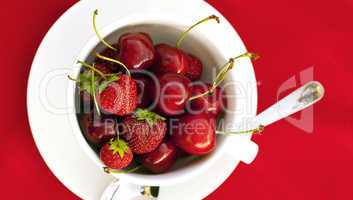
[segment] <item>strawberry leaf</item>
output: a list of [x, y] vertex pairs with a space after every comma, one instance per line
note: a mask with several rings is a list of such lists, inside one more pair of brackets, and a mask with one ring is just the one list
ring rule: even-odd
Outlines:
[[113, 74], [106, 76], [106, 79], [102, 81], [99, 85], [99, 89], [98, 87], [99, 94], [100, 93], [105, 90], [108, 85], [113, 82], [119, 79], [118, 74]]
[[165, 118], [153, 112], [149, 111], [145, 109], [141, 109], [139, 108], [135, 111], [135, 115], [137, 119], [137, 120], [141, 121], [145, 121], [150, 125], [148, 126], [153, 126], [155, 124], [160, 120], [166, 120]]
[[[78, 81], [79, 87], [81, 91], [85, 91], [92, 96], [93, 96], [92, 85], [92, 79], [91, 81], [92, 73], [94, 72], [90, 71], [85, 71], [87, 72], [84, 72], [79, 75], [79, 79]], [[95, 82], [96, 87], [98, 83], [95, 80]]]
[[113, 154], [114, 156], [117, 152], [122, 160], [123, 156], [124, 158], [125, 153], [127, 153], [129, 149], [129, 148], [126, 142], [122, 140], [118, 139], [114, 139], [110, 141], [109, 145], [110, 145], [109, 149], [113, 151]]

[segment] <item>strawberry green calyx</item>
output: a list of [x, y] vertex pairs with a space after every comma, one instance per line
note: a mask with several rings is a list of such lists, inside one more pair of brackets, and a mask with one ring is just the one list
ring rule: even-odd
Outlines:
[[91, 65], [88, 64], [82, 61], [78, 61], [78, 63], [82, 65], [84, 67], [89, 69], [79, 75], [78, 79], [75, 79], [69, 76], [68, 77], [69, 79], [78, 83], [81, 90], [81, 91], [84, 90], [88, 92], [92, 97], [94, 94], [92, 91], [92, 83], [91, 78], [92, 80], [92, 75], [94, 75], [94, 83], [95, 87], [98, 87], [98, 91], [99, 93], [103, 91], [109, 84], [119, 79], [119, 74], [115, 73], [109, 74], [105, 74], [97, 69], [95, 68], [95, 64]]
[[135, 117], [136, 115], [137, 120], [141, 121], [145, 121], [151, 126], [152, 126], [158, 122], [160, 120], [165, 121], [163, 120], [167, 120], [165, 118], [153, 112], [143, 109], [138, 108], [135, 112]]
[[126, 142], [120, 139], [116, 138], [117, 139], [112, 139], [109, 143], [109, 149], [112, 150], [114, 155], [118, 152], [121, 159], [124, 157], [125, 153], [127, 153], [129, 149], [129, 148]]
[[80, 91], [85, 91], [89, 94], [91, 95], [93, 94], [91, 89], [91, 77], [92, 73], [91, 71], [87, 71], [85, 72], [80, 74], [78, 78], [78, 79], [73, 78], [70, 76], [67, 77], [72, 81], [78, 82], [77, 83], [79, 87]]
[[91, 65], [86, 63], [82, 61], [76, 61], [84, 67], [89, 69], [79, 74], [78, 78], [76, 79], [69, 76], [67, 77], [71, 80], [77, 82], [77, 83], [79, 87], [80, 91], [84, 91], [88, 93], [92, 98], [94, 102], [94, 104], [98, 114], [99, 115], [101, 114], [100, 111], [98, 103], [96, 98], [97, 92], [98, 94], [100, 93], [107, 88], [109, 84], [119, 79], [119, 74], [114, 73], [112, 74], [106, 74], [97, 69], [94, 64]]
[[106, 86], [107, 88], [109, 84], [115, 81], [119, 80], [119, 75], [117, 74], [109, 74], [111, 75], [107, 75], [105, 80], [104, 80], [100, 83], [98, 87], [99, 87], [98, 89], [99, 93], [100, 93], [106, 89]]
[[95, 107], [97, 111], [97, 114], [100, 115], [100, 111], [96, 98], [95, 93], [96, 95], [96, 89], [99, 84], [99, 82], [94, 71], [89, 70], [84, 72], [79, 75], [78, 79], [75, 79], [69, 76], [67, 77], [71, 80], [77, 82], [78, 85], [81, 92], [83, 91], [88, 93], [93, 99]]

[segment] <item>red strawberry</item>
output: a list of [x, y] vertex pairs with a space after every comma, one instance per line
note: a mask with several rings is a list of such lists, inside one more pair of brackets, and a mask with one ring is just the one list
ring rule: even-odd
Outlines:
[[103, 89], [101, 89], [100, 93], [97, 98], [98, 103], [103, 111], [114, 114], [118, 116], [123, 116], [128, 114], [134, 111], [137, 106], [137, 89], [136, 82], [130, 76], [126, 75], [119, 75], [116, 80], [110, 83]]
[[128, 143], [133, 153], [138, 154], [143, 154], [151, 152], [155, 150], [159, 145], [162, 141], [165, 135], [167, 130], [167, 126], [164, 118], [154, 113], [147, 110], [137, 109], [133, 116], [128, 116], [124, 118], [122, 123], [123, 127], [123, 136]]
[[122, 169], [126, 167], [132, 162], [133, 158], [133, 154], [128, 146], [126, 142], [120, 139], [114, 139], [107, 143], [101, 148], [100, 153], [100, 158], [103, 163], [109, 168], [118, 170]]
[[191, 81], [195, 81], [200, 79], [202, 74], [203, 69], [203, 65], [201, 61], [196, 57], [190, 54], [188, 55], [189, 63], [189, 68], [187, 72], [186, 71], [186, 75]]
[[174, 144], [170, 141], [167, 141], [167, 142], [160, 143], [162, 144], [154, 151], [146, 154], [141, 155], [140, 158], [141, 163], [152, 172], [155, 173], [162, 173], [167, 171], [172, 167], [176, 160], [177, 156], [177, 149]]

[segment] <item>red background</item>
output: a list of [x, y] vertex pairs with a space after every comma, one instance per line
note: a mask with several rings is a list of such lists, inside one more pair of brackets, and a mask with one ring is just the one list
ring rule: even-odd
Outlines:
[[[257, 79], [261, 82], [259, 89], [259, 110], [261, 111], [275, 102], [278, 87], [290, 77], [309, 67], [314, 65], [314, 78], [324, 84], [327, 93], [325, 98], [315, 106], [314, 134], [307, 134], [283, 120], [268, 127], [263, 136], [256, 136], [255, 141], [260, 145], [260, 152], [254, 163], [249, 166], [241, 164], [236, 171], [221, 187], [209, 196], [206, 200], [228, 199], [232, 196], [242, 199], [295, 199], [353, 199], [353, 69], [352, 53], [353, 49], [353, 0], [325, 1], [314, 0], [278, 1], [272, 0], [262, 1], [250, 0], [244, 1], [236, 0], [208, 1], [222, 12], [236, 28], [248, 48], [261, 54], [262, 58], [255, 62]], [[0, 34], [2, 47], [0, 53], [2, 63], [1, 70], [1, 84], [3, 92], [0, 101], [5, 114], [1, 116], [1, 127], [0, 136], [2, 148], [0, 156], [1, 199], [79, 199], [62, 185], [48, 169], [39, 154], [31, 135], [26, 113], [26, 82], [35, 51], [47, 30], [64, 11], [74, 4], [74, 0], [61, 0], [41, 1], [4, 1], [0, 14], [2, 21]]]

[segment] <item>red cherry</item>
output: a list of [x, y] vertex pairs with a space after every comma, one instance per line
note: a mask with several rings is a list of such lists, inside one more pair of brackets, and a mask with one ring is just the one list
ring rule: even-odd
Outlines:
[[216, 126], [214, 117], [210, 115], [204, 114], [206, 113], [196, 114], [198, 115], [187, 114], [183, 115], [172, 124], [172, 135], [171, 137], [176, 146], [180, 148], [184, 151], [190, 154], [195, 155], [202, 155], [207, 154], [214, 150], [216, 144], [215, 133], [215, 128]]
[[145, 69], [150, 67], [154, 60], [155, 56], [155, 51], [152, 40], [148, 34], [139, 32], [137, 33], [127, 33], [123, 35], [119, 38], [119, 51], [118, 60], [125, 64], [129, 69]]
[[113, 71], [110, 65], [106, 63], [97, 63], [99, 64], [95, 64], [94, 67], [98, 70], [104, 74], [109, 74], [113, 73]]
[[[117, 50], [114, 50], [110, 48], [106, 48], [101, 51], [101, 55], [108, 57], [113, 58], [117, 56], [118, 52]], [[114, 44], [111, 46], [117, 49], [119, 48], [119, 47], [118, 43]], [[96, 58], [98, 62], [101, 61], [100, 59]], [[105, 62], [104, 60], [103, 62]]]
[[159, 44], [155, 46], [156, 52], [156, 60], [154, 68], [153, 66], [153, 71], [158, 74], [170, 73], [174, 73], [184, 75], [187, 73], [189, 66], [189, 62], [188, 57], [183, 51], [179, 49], [166, 44]]
[[197, 57], [190, 54], [188, 55], [189, 63], [189, 69], [186, 73], [186, 75], [191, 81], [195, 81], [200, 79], [202, 74], [203, 69], [203, 65], [201, 61]]
[[169, 73], [168, 74], [164, 74], [158, 77], [159, 85], [152, 84], [150, 88], [153, 99], [156, 101], [157, 109], [162, 114], [170, 116], [177, 115], [185, 113], [184, 112], [185, 105], [188, 100], [190, 96], [190, 90], [189, 88], [190, 80], [185, 77], [181, 75]]
[[162, 173], [167, 171], [172, 167], [176, 160], [177, 156], [177, 149], [174, 144], [170, 141], [166, 141], [168, 142], [162, 142], [158, 148], [154, 151], [140, 156], [140, 160], [143, 165], [144, 166], [152, 172], [155, 173]]
[[[207, 95], [189, 101], [188, 108], [190, 112], [194, 113], [198, 113], [202, 112], [216, 116], [225, 109], [226, 104], [226, 100], [223, 89], [219, 88], [221, 87], [216, 87], [213, 91], [213, 92]], [[212, 88], [211, 84], [196, 84], [192, 86], [191, 87], [191, 96], [196, 96], [204, 93], [208, 91]]]
[[116, 128], [116, 122], [114, 117], [106, 116], [99, 116], [91, 112], [92, 113], [84, 114], [80, 119], [80, 124], [83, 132], [88, 141], [92, 144], [98, 146], [100, 146], [107, 142], [111, 139], [115, 137], [117, 133]]

